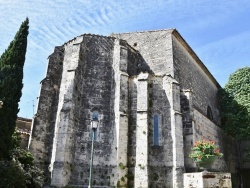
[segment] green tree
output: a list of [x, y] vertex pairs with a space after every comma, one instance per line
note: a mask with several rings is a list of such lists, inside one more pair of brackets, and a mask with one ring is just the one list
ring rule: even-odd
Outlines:
[[27, 40], [29, 25], [29, 21], [27, 17], [26, 19], [21, 25], [19, 30], [16, 34], [13, 40], [5, 51], [0, 58], [0, 98], [3, 102], [3, 106], [0, 109], [0, 158], [4, 159], [9, 157], [11, 149], [13, 148], [13, 138], [12, 136], [15, 130], [16, 124], [17, 115], [19, 111], [18, 104], [20, 100], [22, 93], [23, 83], [22, 85], [23, 73], [23, 68], [25, 60], [25, 56], [27, 47]]
[[25, 56], [27, 47], [27, 40], [29, 25], [28, 27], [29, 22], [28, 17], [21, 25], [19, 30], [16, 34], [14, 39], [5, 51], [0, 58], [0, 101], [2, 101], [0, 108], [0, 187], [11, 187], [16, 188], [22, 187], [31, 188], [42, 187], [44, 180], [44, 174], [40, 169], [34, 166], [33, 161], [34, 159], [31, 153], [26, 150], [19, 148], [20, 134], [16, 129], [16, 123], [17, 115], [19, 111], [18, 106], [22, 93], [21, 91], [23, 86], [22, 82], [23, 76], [23, 68], [25, 60]]
[[25, 187], [25, 173], [22, 168], [22, 166], [20, 163], [20, 162], [9, 160], [11, 161], [7, 161], [7, 160], [5, 161], [0, 161], [0, 188], [5, 188], [3, 187], [12, 188], [18, 187], [22, 188]]
[[225, 86], [225, 90], [229, 93], [229, 95], [233, 97], [234, 99], [238, 104], [243, 106], [247, 108], [248, 113], [250, 113], [250, 67], [245, 67], [243, 68], [237, 70], [237, 71], [230, 75], [229, 80]]
[[221, 118], [222, 128], [227, 132], [235, 137], [240, 140], [243, 139], [250, 139], [250, 68], [246, 67], [237, 70], [237, 71], [230, 75], [228, 83], [225, 86], [225, 88], [220, 90], [219, 93], [220, 101], [219, 99], [220, 104]]
[[45, 180], [45, 177], [43, 171], [33, 165], [33, 161], [34, 159], [31, 153], [23, 149], [18, 148], [14, 148], [10, 153], [10, 160], [0, 160], [0, 188], [4, 188], [8, 187], [13, 188], [38, 188], [42, 187]]

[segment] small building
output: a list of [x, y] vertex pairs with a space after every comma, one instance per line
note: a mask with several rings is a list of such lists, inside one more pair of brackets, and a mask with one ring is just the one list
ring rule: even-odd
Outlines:
[[213, 170], [218, 171], [236, 173], [237, 166], [236, 143], [233, 138], [223, 133], [220, 127], [220, 120], [217, 93], [220, 86], [212, 75], [187, 43], [175, 29], [164, 30], [114, 34], [110, 37], [88, 34], [79, 36], [56, 48], [49, 58], [46, 78], [41, 81], [41, 89], [37, 111], [33, 123], [29, 149], [34, 154], [35, 162], [49, 174], [51, 178], [49, 184], [58, 187], [67, 186], [79, 186], [88, 187], [91, 149], [91, 120], [93, 116], [97, 116], [100, 122], [94, 140], [93, 183], [96, 187], [156, 187], [167, 188], [172, 187], [183, 188], [183, 173], [195, 171], [195, 164], [188, 156], [194, 141], [201, 139], [210, 139], [216, 142], [224, 156], [213, 164]]
[[18, 131], [20, 134], [21, 138], [20, 147], [24, 149], [27, 149], [28, 148], [28, 144], [30, 135], [32, 120], [32, 119], [25, 118], [19, 117], [18, 117], [16, 122], [16, 126]]

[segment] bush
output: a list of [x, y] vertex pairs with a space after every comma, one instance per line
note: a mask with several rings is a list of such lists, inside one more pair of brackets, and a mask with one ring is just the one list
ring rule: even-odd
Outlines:
[[10, 160], [4, 160], [0, 161], [0, 188], [39, 188], [43, 186], [43, 183], [45, 179], [44, 173], [38, 168], [34, 166], [33, 165], [33, 157], [31, 153], [23, 149], [18, 148], [14, 148], [11, 152]]
[[3, 188], [20, 188], [25, 187], [26, 181], [25, 173], [20, 162], [12, 160], [10, 161], [0, 161], [0, 187]]

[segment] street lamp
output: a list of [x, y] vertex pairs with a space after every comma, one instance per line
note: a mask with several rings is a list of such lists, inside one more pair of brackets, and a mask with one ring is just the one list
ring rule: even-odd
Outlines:
[[97, 116], [94, 116], [91, 121], [92, 137], [92, 142], [91, 153], [90, 168], [89, 183], [89, 184], [88, 188], [92, 188], [92, 175], [93, 159], [94, 143], [94, 141], [95, 133], [99, 123], [98, 118]]

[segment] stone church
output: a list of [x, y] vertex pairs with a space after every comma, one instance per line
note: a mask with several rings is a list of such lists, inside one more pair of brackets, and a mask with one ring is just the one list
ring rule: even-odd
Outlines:
[[88, 187], [92, 136], [91, 122], [93, 115], [98, 117], [99, 125], [94, 136], [93, 183], [94, 187], [138, 187], [183, 188], [183, 172], [195, 172], [195, 163], [188, 157], [194, 141], [201, 139], [215, 140], [224, 156], [213, 164], [213, 170], [218, 171], [236, 173], [237, 165], [235, 143], [233, 138], [223, 133], [220, 127], [220, 122], [217, 92], [220, 86], [206, 67], [176, 29], [163, 30], [114, 34], [108, 37], [99, 35], [85, 34], [77, 37], [56, 48], [49, 57], [46, 77], [41, 82], [41, 87], [37, 110], [32, 125], [32, 132], [29, 142], [29, 149], [34, 155], [36, 164], [43, 168], [48, 176], [48, 184], [56, 187], [71, 186]]

